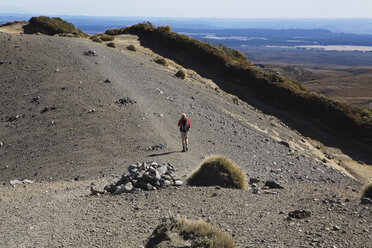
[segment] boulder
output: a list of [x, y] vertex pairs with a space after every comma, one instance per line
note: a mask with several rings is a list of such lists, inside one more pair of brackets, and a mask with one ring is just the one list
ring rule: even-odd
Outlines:
[[372, 199], [366, 198], [368, 197], [363, 197], [361, 200], [361, 204], [367, 205], [372, 204]]
[[265, 185], [263, 185], [271, 189], [284, 189], [284, 187], [280, 185], [280, 184], [273, 180], [268, 180], [270, 181], [266, 181]]
[[288, 215], [288, 219], [293, 219], [291, 218], [299, 219], [303, 219], [307, 218], [311, 216], [311, 211], [309, 210], [294, 210], [296, 211], [289, 212]]

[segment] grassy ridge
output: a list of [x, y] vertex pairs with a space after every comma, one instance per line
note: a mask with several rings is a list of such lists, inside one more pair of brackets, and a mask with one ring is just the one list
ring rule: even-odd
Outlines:
[[184, 54], [188, 54], [196, 58], [206, 67], [220, 73], [231, 82], [241, 87], [243, 91], [249, 91], [262, 98], [267, 102], [281, 105], [290, 111], [294, 111], [312, 119], [316, 119], [322, 124], [333, 130], [349, 135], [363, 139], [372, 139], [372, 111], [345, 103], [329, 99], [321, 95], [309, 91], [304, 88], [301, 83], [283, 77], [275, 74], [267, 73], [253, 67], [250, 61], [248, 61], [244, 55], [237, 51], [223, 47], [219, 47], [198, 41], [189, 37], [172, 32], [168, 26], [164, 27], [156, 27], [147, 22], [123, 28], [107, 30], [106, 34], [112, 35], [127, 34], [134, 34], [145, 37], [166, 47], [174, 52]]
[[86, 38], [89, 36], [83, 32], [79, 29], [75, 29], [77, 28], [72, 24], [61, 19], [62, 18], [55, 17], [57, 18], [52, 18], [45, 16], [41, 16], [39, 17], [33, 17], [28, 21], [28, 25], [23, 26], [25, 33], [29, 34], [40, 33], [48, 35], [61, 35], [61, 36], [69, 34], [73, 37], [79, 37]]
[[0, 24], [0, 27], [10, 26], [12, 25], [23, 24], [25, 25], [29, 23], [26, 21], [13, 21], [11, 22]]

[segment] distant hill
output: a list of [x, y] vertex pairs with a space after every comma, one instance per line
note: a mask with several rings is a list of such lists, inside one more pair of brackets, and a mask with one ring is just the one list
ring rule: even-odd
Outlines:
[[[65, 20], [72, 23], [85, 32], [90, 33], [104, 32], [106, 29], [131, 25], [145, 21], [149, 21], [156, 25], [170, 25], [174, 30], [179, 29], [267, 29], [326, 29], [338, 33], [372, 34], [372, 19], [236, 19], [210, 18], [206, 19], [196, 18], [173, 18], [135, 17], [105, 17], [83, 16], [59, 16]], [[0, 23], [23, 19], [28, 19], [35, 15], [29, 14], [5, 14], [6, 12], [11, 13], [21, 13], [25, 11], [5, 11], [2, 8], [2, 14], [0, 14]]]

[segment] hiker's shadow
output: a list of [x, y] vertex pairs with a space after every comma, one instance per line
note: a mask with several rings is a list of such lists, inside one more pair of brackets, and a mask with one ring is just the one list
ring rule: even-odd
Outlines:
[[181, 151], [169, 151], [171, 152], [157, 153], [151, 154], [147, 157], [153, 157], [164, 156], [176, 153], [181, 153]]

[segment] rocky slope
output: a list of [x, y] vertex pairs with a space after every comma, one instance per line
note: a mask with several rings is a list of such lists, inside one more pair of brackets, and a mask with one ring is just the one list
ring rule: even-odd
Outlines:
[[[369, 243], [371, 228], [369, 206], [359, 205], [359, 191], [363, 185], [353, 178], [366, 180], [372, 175], [370, 166], [356, 163], [337, 149], [326, 147], [295, 132], [273, 116], [266, 115], [255, 108], [222, 91], [210, 80], [201, 77], [189, 69], [187, 79], [183, 80], [174, 76], [180, 66], [171, 61], [168, 68], [153, 62], [158, 56], [148, 49], [140, 47], [136, 36], [123, 35], [115, 39], [118, 48], [114, 49], [85, 39], [79, 39], [0, 33], [0, 143], [0, 181], [5, 183], [0, 188], [0, 246], [15, 247], [51, 247], [60, 246], [77, 247], [137, 247], [143, 245], [159, 218], [165, 215], [182, 215], [192, 218], [204, 218], [233, 234], [239, 247], [304, 247], [317, 245], [321, 247], [372, 247]], [[124, 196], [90, 196], [89, 187], [92, 182], [99, 189], [119, 178], [129, 165], [140, 161], [170, 163], [175, 167], [177, 177], [184, 179], [210, 154], [220, 154], [231, 158], [250, 177], [262, 180], [275, 179], [284, 185], [286, 189], [254, 195], [250, 189], [244, 191], [223, 189], [186, 187]], [[177, 122], [184, 111], [193, 123], [190, 135], [190, 151], [182, 154]], [[306, 207], [314, 213], [307, 220], [285, 221], [287, 212]], [[37, 181], [32, 185], [10, 187], [8, 182], [13, 179]], [[128, 44], [136, 44], [138, 53], [126, 50]], [[356, 164], [352, 169], [346, 167], [347, 163]], [[91, 50], [96, 53], [84, 53]]]

